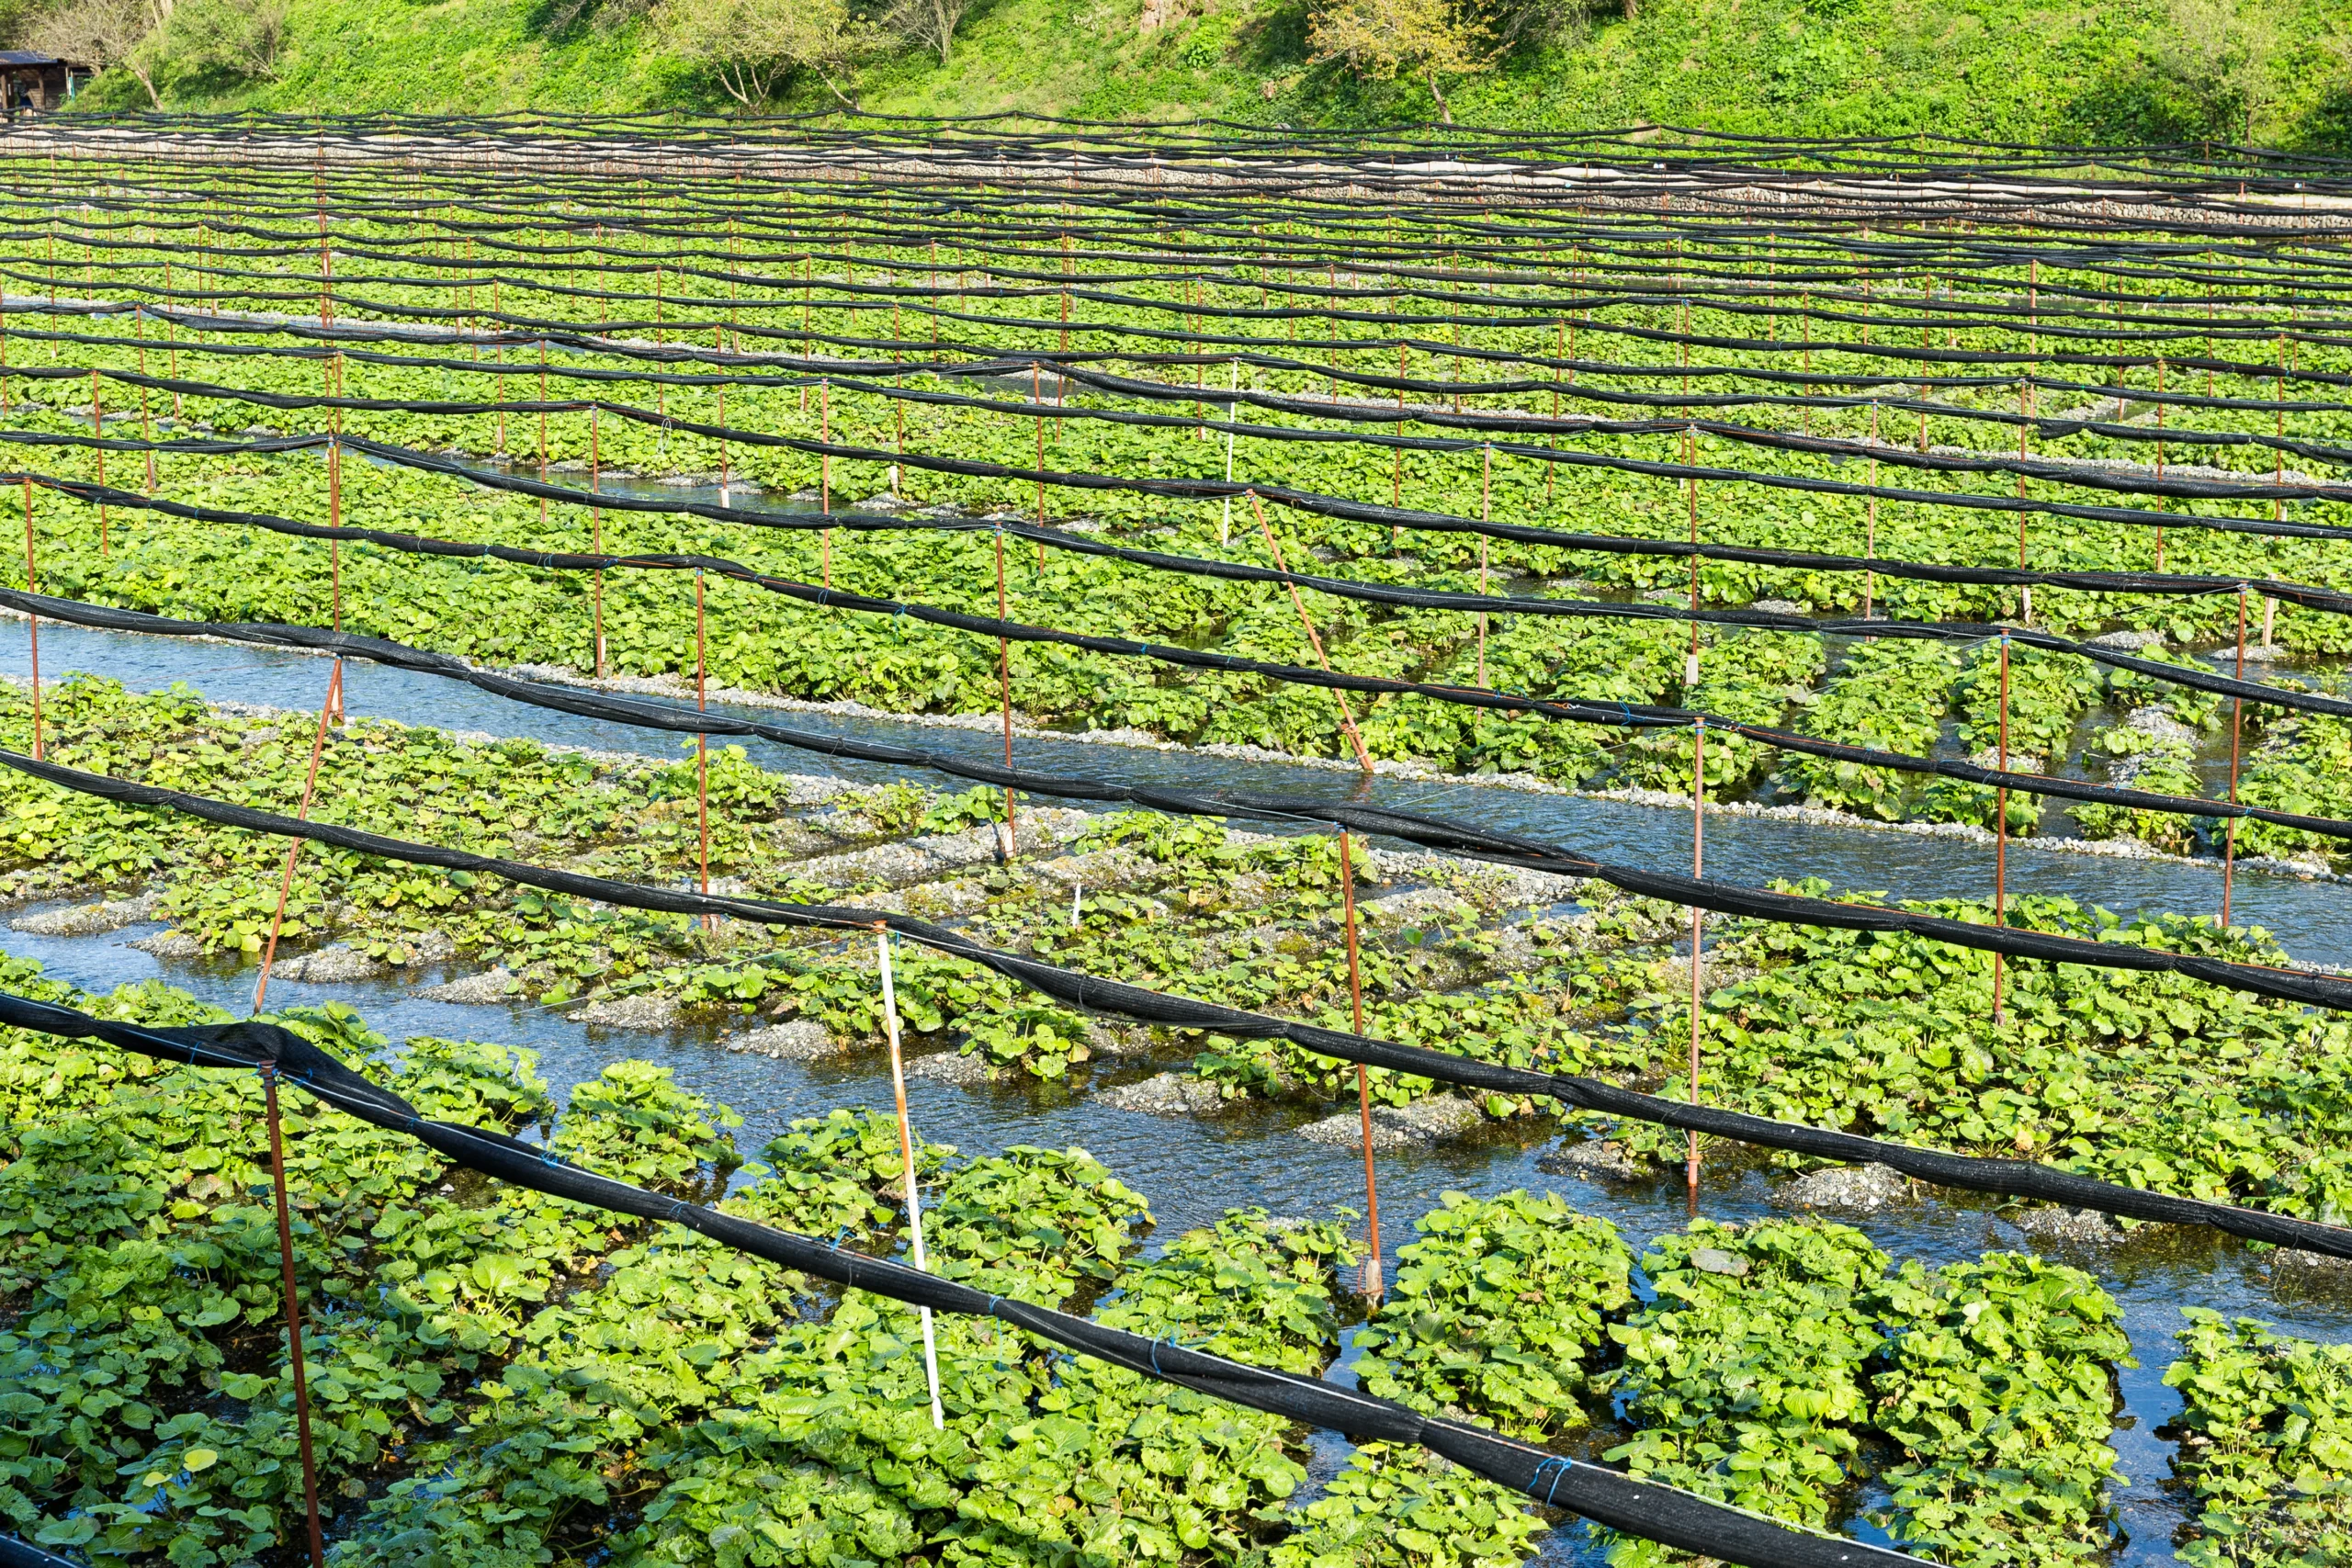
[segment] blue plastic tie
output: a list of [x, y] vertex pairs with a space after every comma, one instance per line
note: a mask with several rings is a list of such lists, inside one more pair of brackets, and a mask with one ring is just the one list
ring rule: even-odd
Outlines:
[[1532, 1495], [1537, 1481], [1541, 1480], [1547, 1470], [1553, 1471], [1553, 1477], [1544, 1495], [1546, 1505], [1552, 1505], [1559, 1479], [1572, 1468], [1574, 1461], [1563, 1457], [1554, 1456], [1545, 1459], [1536, 1468], [1527, 1486], [1528, 1492]]

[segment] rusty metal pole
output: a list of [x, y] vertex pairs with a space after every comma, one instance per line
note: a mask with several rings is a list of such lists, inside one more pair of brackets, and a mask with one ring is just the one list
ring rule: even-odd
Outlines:
[[[606, 651], [602, 618], [604, 568], [600, 565], [593, 575], [592, 611], [593, 671], [595, 677], [601, 679], [606, 674]], [[598, 408], [592, 403], [590, 438], [590, 492], [594, 494], [600, 491], [600, 465]], [[601, 558], [604, 553], [601, 528], [601, 508], [592, 505], [592, 552]]]
[[[1875, 560], [1875, 529], [1878, 514], [1878, 459], [1876, 453], [1879, 438], [1879, 404], [1873, 400], [1870, 412], [1870, 442], [1873, 455], [1869, 458], [1868, 479], [1869, 493], [1866, 500], [1866, 524], [1865, 561]], [[1876, 572], [1866, 568], [1862, 619], [1867, 621], [1872, 617]]]
[[314, 1452], [311, 1438], [300, 1309], [297, 1290], [275, 1061], [264, 1062], [260, 1069], [265, 1090], [290, 1368], [294, 1385], [298, 1443], [302, 1473], [310, 1560], [313, 1568], [323, 1568], [324, 1559]]
[[[1359, 1279], [1359, 1292], [1376, 1301], [1385, 1293], [1373, 1135], [1372, 1109], [1367, 1068], [1361, 1062], [1356, 1066], [1367, 1199], [1369, 1256]], [[1353, 1027], [1359, 1036], [1366, 1032], [1363, 1007], [1357, 915], [1353, 889], [1351, 837], [1343, 826], [1340, 831], [1340, 872]]]
[[[706, 898], [709, 894], [709, 817], [707, 802], [707, 733], [697, 732], [696, 739], [699, 890]], [[695, 574], [695, 684], [697, 713], [707, 712], [707, 672], [705, 597], [704, 573], [698, 570]], [[718, 931], [718, 916], [707, 913], [702, 919], [707, 931]]]
[[[339, 438], [332, 437], [327, 447], [330, 513], [329, 526], [339, 533], [341, 520]], [[340, 635], [342, 629], [339, 536], [330, 533], [331, 597], [332, 629]], [[345, 718], [340, 679], [331, 680], [329, 699], [332, 709], [332, 722], [341, 724]]]
[[[1996, 848], [1994, 923], [1996, 928], [2006, 926], [2007, 787], [1996, 786]], [[2003, 773], [2008, 771], [2009, 636], [2006, 631], [1999, 637], [1998, 650], [1999, 666], [1998, 729], [1996, 747], [1996, 766]], [[2004, 1021], [2005, 955], [1996, 951], [1992, 956], [1993, 980], [1993, 1015], [1996, 1024]]]
[[[1485, 610], [1477, 613], [1477, 683], [1482, 690], [1488, 686], [1487, 652], [1489, 617]], [[1490, 522], [1492, 446], [1487, 444], [1483, 446], [1481, 519], [1482, 525]], [[1479, 540], [1479, 593], [1483, 598], [1488, 592], [1489, 539], [1482, 531]]]
[[[1690, 958], [1689, 1067], [1690, 1103], [1698, 1104], [1702, 1024], [1703, 911], [1695, 904], [1690, 910], [1691, 953]], [[1704, 716], [1694, 721], [1694, 743], [1692, 875], [1694, 880], [1703, 875]], [[1689, 1134], [1686, 1176], [1690, 1201], [1696, 1206], [1701, 1160], [1699, 1135], [1694, 1128]]]
[[[90, 373], [92, 434], [95, 441], [103, 437], [99, 373], [94, 368]], [[102, 557], [109, 555], [108, 534], [108, 509], [102, 500], [98, 506], [100, 552]], [[106, 485], [105, 449], [101, 444], [94, 446], [97, 483], [102, 487]]]
[[[1009, 772], [1012, 768], [1012, 715], [1011, 693], [1009, 638], [1001, 634], [999, 639], [1001, 728], [1004, 765]], [[1001, 522], [994, 530], [994, 566], [999, 621], [1009, 622], [1009, 599], [1006, 580], [1003, 529]], [[1006, 861], [1010, 862], [1017, 849], [1015, 793], [1009, 784], [1005, 791], [1005, 817], [1001, 845]]]
[[[829, 449], [820, 452], [820, 514], [830, 516], [830, 378], [820, 380], [820, 446]], [[822, 585], [828, 589], [831, 588], [831, 527], [825, 527], [820, 534]]]

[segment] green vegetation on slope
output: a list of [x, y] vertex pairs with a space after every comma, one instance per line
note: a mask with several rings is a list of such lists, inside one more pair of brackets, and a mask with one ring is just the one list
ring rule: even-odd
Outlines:
[[[1779, 134], [1951, 134], [2018, 141], [2234, 138], [2246, 130], [2268, 145], [2352, 146], [2352, 27], [2324, 0], [2131, 0], [2106, 6], [2033, 0], [1657, 0], [1628, 22], [1613, 8], [1560, 16], [1545, 40], [1521, 46], [1493, 72], [1448, 91], [1462, 123], [1564, 130], [1649, 122]], [[1391, 123], [1435, 117], [1427, 87], [1309, 62], [1307, 0], [980, 0], [966, 17], [948, 65], [911, 43], [869, 58], [842, 84], [867, 108], [895, 113], [978, 113], [1008, 109], [1091, 118], [1166, 119], [1195, 115], [1302, 124]], [[658, 26], [644, 16], [616, 21], [547, 0], [289, 0], [276, 79], [164, 58], [155, 79], [168, 107], [335, 112], [713, 109], [729, 103], [713, 77], [662, 53]], [[144, 108], [147, 94], [128, 73], [114, 72], [83, 100], [94, 108]], [[782, 107], [818, 110], [839, 102], [815, 77], [788, 84]]]

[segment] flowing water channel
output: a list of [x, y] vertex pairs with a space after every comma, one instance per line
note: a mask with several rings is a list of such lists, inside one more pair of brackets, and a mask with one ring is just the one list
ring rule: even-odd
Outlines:
[[[1166, 1120], [1112, 1109], [1080, 1090], [1025, 1083], [965, 1088], [918, 1078], [907, 1086], [919, 1133], [976, 1153], [1021, 1143], [1084, 1146], [1152, 1201], [1160, 1237], [1211, 1222], [1229, 1205], [1305, 1214], [1363, 1201], [1360, 1156], [1295, 1136], [1304, 1112], [1263, 1108], [1214, 1121]], [[2123, 1305], [2138, 1366], [2122, 1370], [2116, 1447], [2130, 1485], [2118, 1488], [2123, 1564], [2167, 1563], [2184, 1508], [2166, 1483], [2172, 1445], [2157, 1433], [2180, 1403], [2162, 1382], [2184, 1305], [2261, 1317], [2300, 1336], [2352, 1337], [2352, 1273], [2340, 1287], [2274, 1280], [2267, 1258], [2233, 1243], [2190, 1232], [2094, 1251], [2045, 1243], [2041, 1250], [2094, 1270]], [[391, 1039], [421, 1034], [495, 1039], [531, 1048], [559, 1095], [619, 1055], [647, 1058], [744, 1115], [739, 1144], [751, 1154], [792, 1119], [842, 1105], [890, 1103], [887, 1066], [875, 1055], [808, 1065], [726, 1051], [702, 1028], [659, 1034], [587, 1027], [535, 1006], [481, 1007], [421, 1000], [412, 981], [314, 986], [280, 979], [272, 988], [288, 1002], [346, 1001]], [[1688, 864], [1689, 812], [1467, 781], [1356, 776], [1310, 765], [1036, 735], [1016, 742], [1023, 764], [1182, 785], [1335, 796], [1359, 790], [1375, 802], [1547, 840], [1609, 861]], [[1989, 891], [1991, 850], [1967, 840], [1724, 813], [1708, 821], [1707, 871], [1740, 882], [1809, 875], [1907, 897]], [[1382, 1156], [1383, 1237], [1390, 1255], [1442, 1191], [1551, 1188], [1639, 1242], [1683, 1224], [1689, 1210], [1679, 1181], [1616, 1185], [1535, 1168], [1548, 1140], [1521, 1126], [1465, 1143]], [[209, 698], [300, 709], [320, 700], [327, 666], [309, 655], [42, 626], [44, 679], [85, 670], [145, 691], [184, 680]], [[351, 714], [673, 760], [677, 738], [514, 705], [455, 682], [356, 662], [345, 666], [346, 705]], [[2010, 849], [2010, 889], [2065, 894], [2116, 909], [2211, 910], [2220, 898], [2218, 866], [2071, 853], [2021, 843]], [[164, 964], [125, 943], [159, 928], [143, 926], [95, 937], [60, 938], [0, 929], [0, 944], [91, 990], [159, 977], [238, 1011], [250, 1006], [252, 970]], [[2237, 918], [2269, 928], [2303, 960], [2352, 964], [2352, 908], [2339, 886], [2248, 868], [2236, 881]], [[1855, 1221], [1891, 1256], [1939, 1263], [2025, 1242], [1993, 1209], [1930, 1201]], [[991, 758], [1001, 754], [994, 730], [805, 711], [789, 716], [794, 725]], [[1709, 1217], [1736, 1220], [1776, 1213], [1771, 1178], [1724, 1165], [1710, 1174], [1697, 1205]], [[935, 787], [939, 779], [753, 742], [747, 749], [767, 767], [872, 782], [900, 776]], [[1544, 1557], [1556, 1564], [1599, 1561], [1582, 1529], [1568, 1528], [1549, 1537]], [[28, 673], [27, 627], [0, 622], [0, 674]], [[1319, 1472], [1337, 1466], [1346, 1448], [1335, 1438], [1318, 1448]]]

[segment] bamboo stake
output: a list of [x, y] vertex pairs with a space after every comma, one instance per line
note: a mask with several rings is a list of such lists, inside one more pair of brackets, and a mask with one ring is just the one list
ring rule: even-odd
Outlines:
[[[1377, 1302], [1384, 1294], [1384, 1278], [1373, 1138], [1372, 1109], [1367, 1068], [1361, 1063], [1356, 1065], [1367, 1199], [1369, 1254], [1359, 1279], [1359, 1292]], [[1356, 1034], [1365, 1033], [1362, 992], [1357, 912], [1354, 895], [1351, 833], [1342, 826], [1340, 834], [1340, 868], [1352, 1018]]]
[[[2225, 824], [2224, 874], [2220, 922], [2225, 930], [2230, 926], [2234, 863], [2234, 844], [2239, 818], [2233, 817]], [[2233, 696], [2229, 793], [2230, 803], [2234, 807], [2238, 802], [2244, 699]], [[2246, 588], [2242, 584], [2238, 593], [2235, 677], [2239, 680], [2245, 679], [2246, 621]]]
[[[37, 761], [44, 758], [41, 685], [39, 662], [38, 634], [39, 619], [37, 615], [28, 618], [33, 723], [32, 755]], [[23, 480], [26, 532], [26, 558], [28, 592], [37, 593], [38, 588], [31, 480], [28, 477]]]
[[[876, 928], [885, 1027], [888, 1046], [902, 1156], [902, 1190], [909, 1219], [913, 1266], [919, 1270], [928, 1271], [922, 1234], [916, 1161], [906, 1096], [899, 1027], [896, 1005], [888, 926], [877, 920]], [[918, 1306], [923, 1340], [925, 1363], [934, 1429], [944, 1431], [944, 1411], [941, 1399], [933, 1324], [930, 1307]]]

